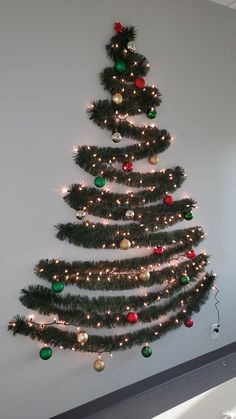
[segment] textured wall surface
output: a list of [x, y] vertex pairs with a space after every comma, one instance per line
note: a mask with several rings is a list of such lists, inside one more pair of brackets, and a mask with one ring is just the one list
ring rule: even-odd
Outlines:
[[[0, 0], [0, 54], [1, 60], [0, 83], [1, 187], [1, 341], [0, 374], [1, 386], [0, 417], [4, 419], [45, 419], [141, 379], [222, 346], [235, 340], [235, 272], [234, 249], [236, 200], [235, 195], [236, 157], [235, 121], [236, 85], [236, 12], [205, 0], [98, 0]], [[194, 224], [202, 225], [209, 235], [201, 247], [212, 255], [212, 267], [218, 273], [221, 292], [222, 331], [217, 341], [211, 341], [209, 335], [210, 325], [216, 321], [213, 297], [195, 318], [195, 326], [190, 330], [181, 328], [153, 345], [153, 356], [148, 360], [140, 356], [140, 348], [106, 357], [107, 368], [99, 375], [91, 368], [95, 356], [55, 350], [52, 359], [46, 363], [38, 358], [39, 344], [22, 337], [12, 338], [6, 331], [7, 322], [13, 314], [27, 312], [18, 301], [20, 289], [39, 280], [33, 275], [34, 264], [41, 258], [59, 257], [67, 260], [106, 257], [102, 251], [80, 249], [55, 239], [53, 225], [59, 222], [74, 221], [73, 211], [64, 203], [60, 194], [61, 187], [83, 179], [91, 182], [91, 178], [74, 165], [72, 157], [72, 145], [88, 143], [111, 145], [110, 134], [98, 128], [88, 120], [84, 107], [93, 99], [108, 97], [98, 82], [98, 72], [110, 63], [105, 55], [104, 45], [111, 38], [114, 19], [138, 27], [137, 49], [149, 59], [151, 68], [147, 80], [151, 84], [156, 82], [164, 98], [158, 114], [158, 124], [172, 133], [177, 138], [172, 147], [161, 156], [160, 168], [180, 164], [185, 168], [188, 178], [176, 197], [187, 193], [198, 201], [199, 208], [195, 213]], [[117, 256], [110, 251], [108, 258]]]

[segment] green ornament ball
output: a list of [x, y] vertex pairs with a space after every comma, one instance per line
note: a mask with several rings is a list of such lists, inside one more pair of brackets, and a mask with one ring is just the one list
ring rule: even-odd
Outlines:
[[181, 284], [183, 285], [187, 285], [190, 281], [190, 279], [188, 275], [185, 274], [181, 276]]
[[146, 346], [143, 347], [141, 353], [142, 351], [142, 354], [145, 358], [149, 358], [152, 354], [152, 349], [151, 347], [146, 345]]
[[45, 347], [41, 348], [41, 349], [39, 353], [41, 359], [43, 360], [47, 360], [51, 358], [52, 354], [52, 349], [49, 347]]
[[188, 213], [187, 211], [184, 215], [185, 220], [188, 220], [189, 221], [193, 219], [193, 214], [190, 210]]
[[61, 293], [63, 291], [64, 287], [64, 283], [60, 281], [56, 281], [52, 283], [52, 287], [51, 287], [53, 292], [56, 293]]
[[156, 117], [157, 113], [157, 111], [153, 108], [149, 108], [151, 109], [148, 109], [147, 113], [147, 117], [150, 119], [154, 119]]
[[95, 187], [96, 186], [100, 188], [102, 188], [105, 184], [105, 179], [101, 176], [97, 176], [94, 180]]
[[115, 63], [115, 68], [117, 72], [121, 73], [125, 71], [126, 70], [126, 66], [125, 62], [121, 60], [117, 60]]

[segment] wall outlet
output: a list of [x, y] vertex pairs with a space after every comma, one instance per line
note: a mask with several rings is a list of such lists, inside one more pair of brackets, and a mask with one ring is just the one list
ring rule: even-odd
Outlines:
[[219, 324], [212, 324], [211, 327], [211, 339], [217, 339], [219, 336], [219, 330], [220, 332]]

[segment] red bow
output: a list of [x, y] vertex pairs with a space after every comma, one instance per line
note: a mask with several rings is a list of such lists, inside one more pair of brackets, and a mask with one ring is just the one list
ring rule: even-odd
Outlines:
[[114, 29], [117, 33], [121, 33], [122, 32], [124, 28], [120, 22], [115, 22], [114, 25]]

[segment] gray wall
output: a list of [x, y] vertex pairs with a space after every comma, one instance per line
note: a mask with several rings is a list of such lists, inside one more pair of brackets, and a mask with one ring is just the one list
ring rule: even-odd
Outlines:
[[[1, 284], [1, 363], [0, 376], [2, 381], [0, 410], [2, 419], [45, 419], [148, 376], [222, 346], [235, 340], [235, 219], [236, 206], [235, 191], [236, 159], [235, 122], [236, 84], [236, 12], [205, 0], [98, 0], [0, 0], [0, 96], [1, 166]], [[114, 355], [113, 359], [105, 357], [107, 366], [103, 374], [97, 374], [92, 367], [94, 356], [66, 351], [55, 350], [52, 359], [45, 364], [38, 357], [39, 344], [22, 337], [12, 338], [5, 330], [8, 321], [13, 314], [27, 312], [18, 301], [19, 290], [23, 287], [38, 281], [33, 274], [33, 267], [39, 258], [56, 257], [72, 260], [76, 258], [87, 259], [88, 252], [55, 239], [53, 225], [59, 222], [74, 221], [74, 214], [61, 198], [60, 188], [75, 181], [92, 179], [74, 166], [71, 152], [74, 145], [88, 143], [110, 145], [110, 135], [89, 122], [85, 110], [86, 105], [93, 99], [107, 97], [98, 81], [98, 74], [109, 62], [105, 55], [104, 46], [112, 34], [112, 23], [115, 19], [138, 27], [137, 47], [150, 61], [151, 69], [147, 79], [149, 83], [157, 83], [164, 97], [158, 116], [158, 124], [176, 135], [176, 140], [170, 149], [161, 156], [160, 168], [180, 163], [188, 174], [188, 180], [176, 196], [182, 196], [186, 193], [197, 199], [199, 208], [196, 212], [194, 223], [204, 226], [209, 235], [201, 248], [208, 250], [212, 256], [212, 267], [219, 275], [218, 285], [221, 290], [222, 331], [218, 340], [212, 342], [209, 337], [210, 326], [216, 319], [213, 297], [195, 318], [195, 326], [190, 330], [182, 328], [153, 345], [154, 356], [148, 360], [140, 356], [140, 348]], [[89, 258], [105, 257], [102, 251], [90, 251]], [[110, 252], [109, 258], [116, 256]]]

